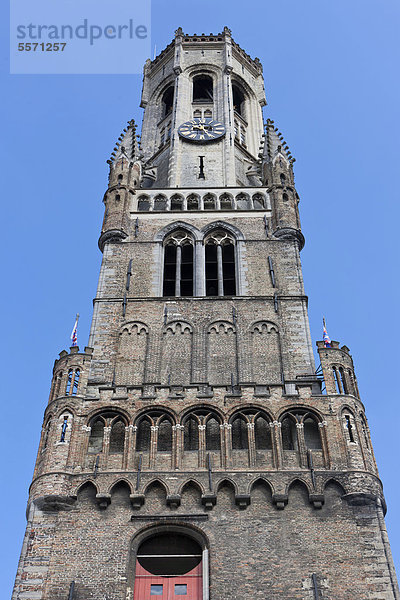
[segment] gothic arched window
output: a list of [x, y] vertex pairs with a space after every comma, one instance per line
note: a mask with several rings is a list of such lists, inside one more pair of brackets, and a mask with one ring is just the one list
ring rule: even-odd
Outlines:
[[255, 438], [255, 446], [257, 450], [268, 450], [272, 449], [271, 428], [267, 419], [262, 416], [256, 417], [254, 430]]
[[248, 434], [248, 430], [247, 423], [243, 416], [239, 415], [240, 416], [236, 417], [232, 423], [232, 448], [235, 450], [239, 450], [248, 449], [249, 445]]
[[175, 86], [171, 85], [165, 91], [162, 96], [162, 118], [166, 117], [166, 116], [172, 112], [174, 95], [174, 87]]
[[121, 453], [124, 451], [125, 435], [125, 425], [121, 419], [117, 418], [112, 424], [111, 428], [109, 448], [109, 453]]
[[198, 74], [193, 79], [193, 102], [213, 102], [213, 80], [211, 76], [204, 74]]
[[231, 296], [236, 295], [236, 275], [235, 252], [235, 243], [232, 237], [224, 231], [216, 231], [209, 235], [205, 242], [206, 283], [206, 296]]
[[295, 424], [291, 418], [288, 416], [283, 419], [281, 426], [282, 444], [283, 450], [295, 450], [295, 440], [297, 443]]
[[172, 452], [172, 426], [171, 422], [167, 419], [163, 419], [159, 425], [158, 434], [157, 450], [160, 452]]
[[308, 415], [303, 421], [304, 429], [304, 439], [307, 450], [308, 449], [314, 450], [315, 449], [319, 450], [322, 449], [321, 441], [318, 424], [314, 418]]
[[136, 446], [136, 451], [141, 452], [145, 452], [150, 450], [151, 427], [150, 423], [148, 419], [145, 418], [140, 421], [137, 431]]
[[238, 85], [234, 84], [232, 84], [233, 106], [236, 113], [241, 116], [244, 117], [244, 110], [245, 98], [244, 94]]
[[193, 290], [194, 276], [193, 269], [194, 265], [193, 244], [192, 238], [184, 231], [177, 231], [170, 235], [165, 242], [164, 251], [164, 266], [163, 289], [163, 296], [193, 296]]
[[92, 423], [90, 435], [88, 451], [91, 453], [98, 453], [102, 452], [103, 445], [104, 429], [105, 424], [103, 418], [98, 418]]
[[207, 420], [206, 425], [206, 450], [220, 450], [221, 445], [220, 438], [220, 425], [218, 421], [213, 417], [212, 417]]
[[188, 417], [184, 424], [184, 451], [193, 451], [199, 449], [199, 421], [193, 416]]

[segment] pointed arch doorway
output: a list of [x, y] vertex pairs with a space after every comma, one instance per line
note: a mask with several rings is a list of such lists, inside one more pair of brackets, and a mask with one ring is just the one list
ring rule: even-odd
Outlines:
[[140, 544], [136, 557], [136, 569], [134, 591], [134, 600], [176, 600], [203, 600], [203, 551], [199, 543], [192, 538], [184, 534], [172, 531], [157, 534], [147, 538]]

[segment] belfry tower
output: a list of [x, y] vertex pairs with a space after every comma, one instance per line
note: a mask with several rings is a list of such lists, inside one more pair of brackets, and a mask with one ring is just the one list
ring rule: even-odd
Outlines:
[[28, 504], [28, 522], [12, 600], [148, 600], [155, 595], [165, 600], [185, 597], [189, 600], [391, 600], [400, 598], [384, 522], [385, 503], [349, 348], [332, 341], [330, 348], [317, 341], [321, 367], [314, 364], [300, 259], [304, 240], [300, 225], [291, 151], [272, 120], [263, 123], [262, 107], [266, 104], [261, 63], [242, 50], [226, 27], [220, 35], [186, 35], [179, 28], [172, 43], [154, 60], [145, 63], [141, 106], [144, 112], [140, 146], [133, 120], [124, 130], [109, 160], [109, 185], [104, 197], [105, 211], [99, 243], [103, 256], [88, 347], [62, 351], [57, 359]]

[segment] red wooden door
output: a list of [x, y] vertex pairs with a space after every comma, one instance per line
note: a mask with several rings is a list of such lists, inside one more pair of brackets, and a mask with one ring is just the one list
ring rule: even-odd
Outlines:
[[175, 576], [166, 576], [154, 575], [147, 571], [136, 560], [136, 571], [134, 589], [134, 600], [202, 600], [202, 563], [200, 562], [194, 569], [183, 575]]

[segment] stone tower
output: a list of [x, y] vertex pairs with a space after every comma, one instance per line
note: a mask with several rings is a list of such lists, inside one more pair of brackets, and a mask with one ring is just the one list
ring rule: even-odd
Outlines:
[[186, 596], [187, 600], [390, 600], [400, 598], [384, 522], [385, 503], [349, 348], [317, 341], [321, 365], [315, 369], [300, 259], [303, 243], [291, 153], [272, 119], [263, 124], [262, 107], [266, 104], [261, 63], [242, 50], [226, 27], [219, 35], [189, 36], [178, 29], [171, 44], [154, 60], [145, 63], [142, 100], [144, 114], [140, 147], [133, 121], [124, 130], [109, 160], [109, 184], [104, 198], [105, 212], [99, 243], [103, 256], [88, 347], [62, 352], [56, 361], [27, 511], [28, 522], [13, 596], [13, 600], [149, 600], [153, 595], [168, 600]]

